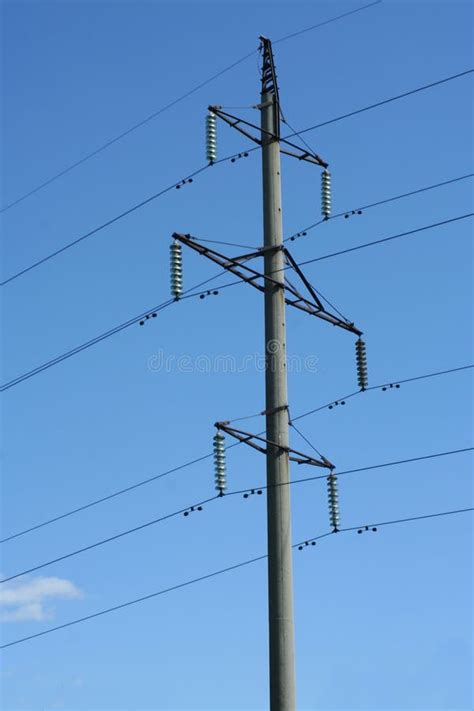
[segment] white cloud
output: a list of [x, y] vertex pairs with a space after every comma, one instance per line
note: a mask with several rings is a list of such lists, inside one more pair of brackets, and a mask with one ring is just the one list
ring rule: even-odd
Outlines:
[[25, 582], [5, 584], [0, 587], [0, 622], [40, 621], [53, 618], [53, 611], [45, 609], [44, 604], [46, 599], [77, 599], [82, 597], [82, 592], [70, 581], [54, 577], [38, 577]]

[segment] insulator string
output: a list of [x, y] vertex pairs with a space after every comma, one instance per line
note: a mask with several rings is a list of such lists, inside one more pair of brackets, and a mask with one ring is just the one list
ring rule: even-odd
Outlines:
[[358, 382], [360, 389], [364, 391], [368, 388], [368, 376], [367, 367], [366, 346], [364, 341], [360, 338], [356, 342], [355, 348], [356, 350], [356, 360], [357, 368]]
[[209, 112], [206, 117], [206, 157], [209, 163], [212, 164], [216, 162], [217, 158], [217, 119], [215, 113]]
[[340, 516], [339, 504], [338, 485], [336, 474], [332, 473], [327, 478], [328, 500], [330, 523], [335, 533], [339, 530]]
[[182, 249], [181, 244], [176, 240], [174, 240], [170, 246], [170, 258], [171, 296], [176, 300], [180, 299], [183, 293], [182, 255]]
[[321, 212], [325, 220], [329, 220], [331, 213], [331, 175], [328, 170], [324, 170], [321, 175]]
[[218, 429], [213, 439], [215, 474], [215, 487], [221, 497], [223, 496], [227, 487], [226, 468], [225, 437], [223, 433]]

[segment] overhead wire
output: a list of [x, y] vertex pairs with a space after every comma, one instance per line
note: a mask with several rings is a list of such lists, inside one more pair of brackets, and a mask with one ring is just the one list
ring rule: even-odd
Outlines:
[[28, 198], [99, 154], [108, 148], [158, 116], [173, 107], [199, 90], [232, 69], [237, 66], [256, 53], [257, 48], [229, 65], [222, 70], [197, 85], [177, 98], [130, 127], [115, 137], [107, 141], [96, 149], [52, 176], [29, 191], [20, 196], [0, 209], [0, 214], [10, 209]]
[[[420, 456], [397, 460], [380, 464], [366, 466], [347, 470], [337, 471], [337, 476], [339, 477], [351, 474], [361, 473], [382, 468], [395, 466], [443, 457], [455, 455], [474, 451], [474, 447], [467, 447], [454, 450], [449, 450], [428, 455], [424, 455]], [[297, 484], [321, 480], [327, 478], [327, 474], [292, 479], [291, 482], [285, 482], [271, 486], [291, 486]], [[257, 488], [264, 490], [268, 488], [268, 485], [262, 485]]]
[[184, 582], [178, 584], [120, 604], [83, 617], [25, 637], [0, 645], [0, 649], [4, 649], [12, 646], [35, 638], [40, 637], [55, 631], [69, 627], [130, 606], [177, 590], [237, 569], [266, 558], [266, 554], [245, 561]]
[[398, 380], [382, 383], [376, 386], [370, 386], [366, 388], [366, 391], [372, 390], [386, 386], [387, 386], [394, 382], [401, 384], [418, 381], [435, 377], [443, 375], [466, 370], [474, 368], [474, 364], [468, 364], [470, 365], [461, 366], [449, 369], [437, 371], [421, 375]]
[[[438, 512], [435, 513], [396, 519], [392, 520], [367, 524], [371, 527], [374, 526], [379, 528], [381, 527], [417, 521], [425, 520], [470, 512], [474, 511], [474, 507], [467, 507], [467, 508]], [[339, 529], [338, 533], [343, 533], [361, 529], [361, 526], [356, 526], [354, 527], [348, 527]]]
[[[140, 322], [151, 315], [156, 314], [174, 304], [177, 303], [177, 299], [171, 298], [158, 305], [141, 313], [85, 342], [47, 361], [33, 369], [22, 374], [0, 385], [0, 393], [12, 388], [42, 372], [99, 343], [120, 332]], [[221, 276], [225, 271], [225, 269], [188, 290], [193, 292], [197, 289]], [[179, 301], [197, 297], [206, 296], [207, 290], [192, 293], [184, 292]], [[239, 280], [218, 286], [218, 290], [224, 289], [242, 282]]]
[[474, 364], [471, 364], [463, 366], [437, 371], [421, 375], [403, 379], [396, 379], [368, 387], [363, 390], [360, 389], [338, 398], [292, 418], [293, 422], [334, 406], [336, 403], [340, 403], [356, 396], [361, 395], [365, 392], [377, 390], [391, 385], [395, 383], [399, 385], [449, 374], [474, 368]]
[[332, 220], [340, 218], [355, 212], [358, 210], [363, 211], [379, 206], [438, 188], [474, 177], [474, 173], [469, 173], [464, 175], [426, 186], [393, 196], [371, 203], [346, 210], [332, 215], [327, 219], [319, 219], [315, 222], [293, 234], [285, 238], [283, 242], [293, 241], [306, 235], [306, 233], [319, 226]]
[[[137, 322], [151, 312], [157, 312], [173, 304], [175, 299], [171, 299], [117, 326], [84, 343], [79, 346], [48, 361], [33, 369], [22, 374], [0, 386], [0, 393], [7, 390], [59, 363], [127, 328]], [[383, 238], [318, 257], [298, 262], [299, 267], [355, 251], [415, 234], [437, 227], [442, 226], [466, 219], [474, 216], [473, 212], [458, 216]], [[222, 289], [242, 283], [239, 279], [218, 288]], [[211, 281], [225, 272], [220, 272], [206, 281]], [[185, 299], [202, 294], [189, 294]], [[290, 268], [285, 265], [284, 270]]]
[[[207, 504], [223, 499], [244, 494], [257, 489], [262, 490], [284, 486], [294, 486], [298, 484], [316, 481], [327, 478], [327, 474], [294, 479], [290, 481], [269, 485], [259, 485], [229, 492], [223, 496], [215, 495], [179, 509], [170, 513], [125, 530], [42, 563], [32, 566], [17, 573], [0, 579], [0, 584], [6, 583], [50, 566], [54, 564], [78, 555], [155, 525], [195, 510]], [[442, 452], [372, 465], [338, 472], [338, 477], [345, 475], [364, 472], [373, 470], [423, 461], [443, 457], [452, 456], [474, 450], [474, 447], [444, 451]], [[293, 423], [292, 426], [311, 448], [322, 458], [323, 456]]]
[[[146, 311], [131, 319], [68, 351], [5, 383], [0, 386], [0, 392], [5, 391], [65, 360], [100, 342], [138, 322], [152, 312], [157, 313], [175, 302], [173, 298], [155, 307]], [[383, 238], [335, 252], [299, 262], [298, 267], [321, 261], [338, 256], [415, 234], [437, 227], [463, 220], [474, 216], [473, 212], [458, 216]], [[240, 284], [240, 279], [218, 287], [221, 289]], [[211, 281], [225, 272], [219, 272], [204, 283]], [[202, 294], [189, 294], [185, 298], [191, 298]], [[285, 270], [290, 267], [286, 266]]]
[[387, 237], [358, 245], [314, 258], [298, 262], [298, 266], [302, 266], [321, 261], [377, 245], [429, 230], [435, 228], [470, 218], [474, 216], [474, 212], [473, 212], [451, 218], [430, 224], [411, 230], [400, 233]]
[[174, 182], [165, 188], [157, 192], [89, 231], [26, 267], [11, 275], [0, 283], [2, 287], [8, 284], [68, 250], [126, 217], [136, 211], [168, 193], [174, 189], [179, 188], [187, 183], [192, 182], [195, 177], [212, 167], [219, 164], [232, 161], [234, 154], [215, 161], [213, 164], [207, 163], [178, 181]]
[[183, 463], [165, 471], [118, 490], [61, 514], [41, 522], [40, 523], [12, 534], [0, 540], [1, 544], [5, 543], [52, 524], [122, 495], [128, 493], [153, 482], [201, 462], [213, 458], [213, 453], [211, 452]]
[[[362, 210], [366, 210], [415, 195], [419, 194], [451, 184], [474, 177], [474, 173], [471, 172], [467, 174], [446, 180], [416, 189], [394, 196], [364, 205], [359, 206], [355, 209]], [[349, 210], [345, 210], [330, 217], [329, 219], [335, 219], [344, 216], [350, 212]]]
[[[100, 615], [105, 614], [136, 603], [141, 602], [155, 596], [163, 594], [191, 584], [203, 580], [214, 577], [215, 576], [236, 569], [254, 562], [259, 561], [267, 557], [268, 556], [260, 556], [238, 564], [204, 576], [186, 582], [165, 590], [159, 591], [146, 596], [114, 607], [107, 610], [98, 612], [83, 618], [49, 629], [37, 634], [29, 636], [20, 640], [17, 640], [2, 646], [2, 648], [11, 646], [13, 645], [48, 633], [86, 620], [91, 619]], [[463, 513], [474, 510], [471, 508], [467, 508], [465, 509], [459, 509], [454, 511], [450, 511], [440, 512], [433, 514], [428, 514], [420, 516], [384, 522], [374, 525], [381, 526], [385, 526], [400, 523], [405, 523], [411, 521], [417, 521], [430, 518], [445, 516]], [[411, 461], [417, 461], [421, 459], [430, 458], [440, 456], [445, 456], [449, 454], [453, 454], [472, 450], [474, 448], [467, 448], [462, 450], [454, 450], [450, 452], [445, 452], [437, 454], [432, 455], [428, 455], [428, 457], [421, 457], [409, 460], [402, 460], [398, 462], [394, 462], [386, 464], [378, 465], [374, 467], [367, 467], [362, 469], [354, 470], [350, 470], [347, 472], [341, 472], [341, 474], [354, 472], [357, 471], [364, 471], [368, 469], [384, 466], [390, 466], [396, 464], [405, 463]], [[64, 558], [69, 557], [85, 550], [89, 550], [89, 549], [108, 541], [114, 540], [119, 537], [126, 534], [125, 533], [121, 533], [102, 542], [97, 544], [94, 544], [74, 553], [67, 555], [43, 565], [38, 567], [43, 567], [59, 560], [63, 560]], [[156, 522], [159, 520], [165, 520], [162, 518], [135, 528], [127, 532], [132, 532], [136, 530], [139, 530]], [[416, 380], [428, 377], [432, 377], [441, 373], [432, 374], [424, 376], [420, 376], [416, 378], [408, 379], [405, 381], [398, 381], [401, 382], [409, 382], [412, 380]], [[372, 3], [357, 10], [352, 11], [343, 15], [344, 16], [348, 15], [370, 6], [378, 4], [382, 0], [377, 0], [377, 2]], [[360, 249], [360, 248], [385, 241], [389, 239], [395, 239], [395, 237], [391, 237], [366, 245], [362, 245], [353, 249]], [[457, 219], [463, 219], [466, 217], [472, 216], [474, 213], [469, 213], [471, 214], [467, 215], [440, 223], [433, 226], [437, 226], [440, 224], [446, 224], [446, 222], [451, 222]], [[332, 533], [327, 533], [308, 540], [317, 540], [333, 534]], [[401, 95], [390, 100], [395, 100], [395, 98], [401, 98], [417, 91], [421, 91], [422, 89], [417, 90]], [[312, 28], [309, 28], [288, 36], [288, 38], [292, 37], [307, 31]], [[354, 530], [360, 527], [355, 527], [351, 528], [341, 529], [340, 532], [346, 532]], [[166, 308], [167, 305], [170, 305], [170, 302], [164, 302], [166, 303], [161, 305], [154, 310], [157, 310], [161, 308]], [[431, 87], [449, 80], [451, 79], [447, 79], [437, 82], [427, 86]], [[317, 128], [321, 125], [327, 125], [325, 124], [320, 124], [318, 126], [303, 130], [301, 133]], [[311, 479], [300, 479], [290, 483], [297, 483], [310, 480]], [[201, 503], [206, 503], [214, 500], [219, 497], [213, 497]], [[179, 513], [183, 513], [184, 510], [181, 510], [175, 514], [171, 514], [164, 518], [168, 518]], [[373, 108], [389, 101], [388, 100], [375, 105], [368, 108]], [[240, 283], [240, 281], [236, 281], [231, 284], [226, 285], [220, 288], [225, 288], [225, 286], [230, 286], [234, 284]], [[8, 578], [0, 582], [5, 582], [19, 576], [13, 576], [12, 578]], [[461, 370], [464, 368], [459, 368], [448, 371], [443, 372], [453, 372], [457, 370]], [[465, 73], [450, 78], [456, 78], [470, 72], [463, 72]], [[36, 570], [38, 568], [35, 568], [20, 574], [23, 575], [27, 572], [32, 572], [32, 570]], [[198, 294], [191, 294], [188, 298], [194, 296], [198, 296]], [[403, 236], [406, 234], [411, 234], [414, 232], [410, 232], [398, 236]], [[314, 448], [308, 440], [306, 440], [309, 445]], [[358, 111], [348, 115], [354, 115], [354, 113], [361, 113]], [[373, 389], [378, 386], [374, 386], [368, 389]], [[326, 257], [321, 257], [320, 259], [328, 258]], [[303, 264], [310, 263], [308, 262], [303, 262]], [[473, 366], [464, 366], [467, 368]], [[295, 547], [299, 544], [296, 544], [292, 547]], [[309, 260], [312, 261], [319, 261], [318, 260]], [[300, 435], [305, 439], [304, 435]], [[242, 245], [234, 245], [237, 246], [244, 246]], [[204, 457], [200, 459], [207, 458], [208, 457]], [[327, 23], [320, 23], [322, 24], [328, 24]], [[250, 53], [254, 55], [254, 52]], [[405, 197], [404, 195], [399, 197]], [[375, 204], [381, 204], [380, 202]], [[351, 249], [346, 251], [352, 251]], [[321, 478], [320, 476], [315, 478]], [[423, 229], [428, 229], [426, 228], [420, 228]], [[334, 255], [328, 255], [331, 256], [336, 256]], [[238, 493], [236, 492], [230, 492], [233, 493]], [[306, 416], [303, 415], [299, 417]], [[201, 169], [204, 170], [205, 168]]]
[[[212, 572], [177, 584], [125, 602], [44, 630], [11, 641], [0, 645], [0, 649], [5, 649], [52, 633], [96, 618], [166, 594], [216, 577], [266, 559], [267, 555], [263, 554], [217, 570]], [[414, 521], [430, 520], [437, 518], [472, 512], [474, 508], [465, 508], [438, 512], [379, 523], [378, 526], [402, 524]], [[308, 542], [315, 541], [361, 528], [360, 526], [347, 529], [342, 529], [336, 533], [332, 531], [321, 534], [292, 545], [293, 550]]]
[[[186, 468], [207, 460], [213, 458], [214, 452], [209, 453], [193, 459], [157, 474], [115, 491], [58, 515], [45, 520], [37, 524], [9, 535], [0, 540], [0, 544], [5, 543], [52, 524], [120, 496], [128, 493]], [[392, 380], [391, 383], [407, 383], [454, 373], [474, 368], [474, 364], [443, 370], [399, 380]], [[306, 417], [326, 409], [335, 402], [331, 401], [323, 405], [291, 418], [293, 423]], [[360, 394], [364, 391], [358, 390], [339, 399], [339, 401], [348, 399]], [[374, 390], [390, 383], [388, 382], [375, 386], [371, 386], [367, 390]], [[239, 441], [227, 446], [227, 450], [239, 445]], [[247, 416], [252, 417], [262, 416], [266, 413], [263, 411], [255, 415]], [[232, 422], [248, 418], [241, 417], [228, 421]]]
[[427, 90], [466, 76], [473, 73], [474, 69], [470, 68], [466, 70], [418, 87], [400, 94], [385, 99], [369, 105], [338, 116], [302, 129], [297, 132], [289, 134], [282, 138], [286, 139], [296, 135], [300, 137], [303, 134], [323, 127], [371, 110], [388, 104], [401, 99]]
[[[256, 48], [194, 86], [190, 89], [115, 136], [64, 168], [36, 186], [0, 208], [0, 214], [12, 208], [93, 158], [132, 133], [175, 106], [258, 53], [258, 49]], [[376, 0], [375, 2], [362, 6], [324, 21], [283, 36], [274, 41], [274, 44], [280, 43], [327, 25], [381, 3], [383, 0]]]
[[0, 585], [39, 570], [54, 564], [73, 557], [129, 535], [184, 514], [191, 509], [197, 509], [213, 501], [217, 500], [220, 496], [213, 496], [170, 513], [146, 522], [118, 533], [57, 557], [46, 562], [31, 567], [16, 574], [0, 579]]
[[327, 25], [339, 20], [375, 6], [382, 3], [382, 0], [375, 0], [375, 1], [346, 12], [331, 18], [295, 32], [290, 33], [280, 38], [273, 40], [272, 44], [274, 45], [302, 35], [313, 30]]
[[[136, 205], [83, 235], [57, 250], [0, 282], [0, 286], [4, 286], [9, 283], [46, 262], [82, 241], [102, 230], [173, 189], [184, 182], [180, 180], [178, 183], [174, 183], [161, 191], [147, 198]], [[347, 114], [331, 119], [327, 121], [299, 131], [297, 135], [316, 129], [373, 108], [442, 84], [466, 75], [473, 72], [474, 68], [466, 71], [420, 87], [405, 93]], [[191, 180], [195, 176], [212, 166], [207, 164], [182, 180]], [[219, 160], [213, 164], [216, 164], [230, 160], [241, 155], [237, 153]], [[260, 149], [260, 145], [249, 149], [245, 152], [248, 154]], [[307, 228], [306, 231], [320, 224], [324, 220], [320, 220], [319, 222]], [[297, 134], [290, 134], [283, 138], [288, 138]]]

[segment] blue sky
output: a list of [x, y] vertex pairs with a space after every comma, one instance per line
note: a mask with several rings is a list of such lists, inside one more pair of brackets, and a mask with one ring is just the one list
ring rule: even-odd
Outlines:
[[[2, 511], [5, 536], [211, 451], [214, 422], [263, 410], [264, 377], [255, 365], [237, 373], [151, 370], [153, 356], [260, 358], [263, 347], [263, 304], [258, 292], [240, 285], [210, 299], [182, 301], [142, 327], [136, 325], [4, 393]], [[8, 203], [256, 47], [260, 33], [274, 39], [358, 7], [347, 2], [174, 2], [3, 2], [3, 204]], [[294, 556], [298, 709], [463, 710], [471, 709], [472, 517], [468, 514], [328, 538]], [[265, 709], [267, 704], [266, 564], [261, 563], [5, 650], [1, 669], [4, 709], [227, 709]], [[222, 164], [3, 288], [3, 383], [168, 298], [168, 247], [172, 231], [257, 246], [261, 240], [260, 154], [254, 152], [245, 160]], [[305, 274], [365, 332], [371, 385], [463, 365], [472, 362], [472, 223], [467, 220], [307, 266]], [[380, 5], [275, 46], [282, 105], [289, 122], [300, 129], [472, 67], [472, 6], [466, 2], [385, 2]], [[265, 553], [265, 497], [232, 497], [185, 518], [181, 516], [47, 568], [3, 588], [4, 643]], [[256, 55], [74, 171], [3, 214], [2, 263], [5, 278], [205, 164], [203, 122], [207, 104], [251, 106], [260, 98]], [[472, 80], [469, 76], [304, 135], [331, 164], [335, 213], [472, 172]], [[340, 470], [472, 446], [470, 370], [385, 391], [376, 390], [300, 421], [301, 430]], [[1, 572], [6, 576], [213, 495], [213, 472], [209, 460], [2, 546]], [[346, 527], [472, 506], [470, 453], [340, 478], [341, 524]], [[320, 226], [290, 247], [300, 261], [467, 213], [472, 207], [472, 181], [466, 180]], [[295, 415], [356, 390], [353, 336], [293, 310], [288, 315], [289, 355], [315, 359], [318, 367], [289, 373], [290, 406]], [[321, 178], [317, 168], [283, 159], [284, 230], [288, 235], [319, 219]], [[294, 541], [328, 531], [324, 481], [292, 488]], [[240, 446], [228, 453], [229, 489], [264, 484], [264, 458]], [[184, 254], [185, 287], [214, 275], [216, 268], [190, 251]], [[218, 149], [221, 156], [249, 147], [244, 138], [219, 124]], [[262, 430], [262, 420], [244, 422], [247, 429]], [[293, 446], [307, 452], [308, 447], [293, 433]], [[241, 109], [241, 113], [258, 122], [256, 111]], [[294, 467], [294, 477], [313, 473]]]

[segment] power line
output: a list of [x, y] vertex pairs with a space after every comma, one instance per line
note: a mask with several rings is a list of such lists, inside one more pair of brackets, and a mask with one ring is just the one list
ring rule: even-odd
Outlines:
[[[385, 526], [430, 519], [460, 514], [474, 511], [474, 507], [468, 507], [468, 508], [439, 512], [431, 514], [426, 514], [418, 516], [397, 519], [393, 520], [374, 523], [369, 524], [369, 526], [383, 527]], [[338, 530], [340, 532], [348, 532], [361, 529], [361, 525], [356, 527], [349, 527]]]
[[174, 303], [174, 300], [169, 300], [126, 321], [66, 352], [7, 382], [0, 387], [0, 392], [5, 391], [65, 360], [77, 354], [135, 324], [150, 314], [150, 312], [157, 313]]
[[313, 30], [327, 25], [341, 19], [365, 10], [382, 3], [382, 0], [376, 0], [376, 1], [349, 11], [327, 20], [295, 32], [288, 34], [283, 37], [273, 41], [273, 45], [283, 42]]
[[[174, 304], [176, 301], [173, 297], [153, 308], [143, 312], [112, 328], [68, 351], [7, 382], [0, 386], [0, 392], [5, 391], [65, 360], [130, 327], [154, 315]], [[185, 299], [198, 297], [207, 295], [207, 290], [194, 293], [186, 293], [180, 298], [180, 302]], [[220, 272], [188, 290], [193, 291], [203, 285], [208, 283], [221, 276], [222, 272]], [[221, 285], [218, 289], [223, 289], [241, 282], [232, 282], [230, 283]]]
[[217, 576], [237, 569], [267, 558], [265, 554], [219, 570], [178, 584], [112, 607], [106, 609], [43, 631], [8, 643], [0, 646], [0, 649], [6, 648], [61, 629], [110, 613], [150, 599]]
[[[0, 388], [0, 393], [7, 390], [74, 355], [119, 332], [139, 321], [152, 312], [157, 312], [171, 305], [175, 300], [169, 300], [115, 327], [69, 351], [3, 384]], [[384, 238], [336, 252], [307, 260], [298, 263], [298, 266], [306, 265], [390, 241], [465, 219], [474, 216], [474, 212], [459, 216]], [[225, 288], [239, 284], [240, 280], [220, 286], [219, 290]], [[224, 272], [220, 272], [206, 281], [210, 281], [219, 276]], [[183, 298], [189, 298], [195, 296], [201, 296], [201, 294], [192, 294]]]
[[[7, 542], [76, 514], [158, 480], [181, 470], [212, 458], [215, 454], [211, 452], [188, 461], [182, 464], [118, 490], [68, 511], [10, 535], [0, 540], [0, 544]], [[434, 372], [400, 380], [392, 380], [391, 383], [408, 383], [474, 368], [474, 364]], [[332, 401], [292, 418], [292, 423], [323, 410], [333, 405], [335, 401]], [[336, 402], [340, 402], [356, 395], [360, 395], [363, 391], [359, 390], [341, 398]], [[390, 384], [389, 382], [375, 386], [371, 386], [368, 390], [374, 390]], [[225, 447], [229, 449], [238, 446], [238, 442]], [[233, 418], [234, 421], [247, 418]], [[258, 413], [258, 417], [264, 413]]]
[[131, 534], [186, 513], [191, 509], [199, 510], [205, 505], [219, 498], [218, 496], [214, 496], [181, 509], [126, 530], [112, 536], [102, 539], [91, 544], [75, 550], [68, 553], [5, 578], [0, 580], [0, 584], [5, 583], [62, 561], [114, 541]]
[[[444, 451], [437, 453], [393, 461], [380, 464], [366, 466], [337, 472], [338, 477], [351, 474], [359, 473], [387, 467], [395, 466], [443, 457], [447, 456], [451, 456], [472, 451], [474, 451], [474, 447], [468, 447], [455, 450]], [[327, 478], [327, 474], [323, 475], [318, 475], [296, 479], [281, 485], [285, 486], [314, 481], [322, 480]], [[257, 488], [264, 490], [268, 487], [263, 485]]]
[[[182, 184], [196, 176], [211, 166], [207, 164], [179, 181], [147, 198], [111, 219], [41, 259], [16, 273], [0, 283], [0, 286], [4, 286], [28, 272], [34, 269], [72, 247], [125, 217]], [[418, 88], [404, 94], [396, 96], [350, 113], [331, 119], [325, 122], [289, 135], [288, 137], [301, 134], [365, 111], [375, 107], [441, 84], [468, 74], [474, 71], [472, 69]], [[367, 209], [383, 203], [398, 199], [427, 190], [464, 179], [473, 175], [469, 174], [458, 178], [392, 198], [358, 209]], [[240, 154], [234, 154], [214, 162], [216, 163], [230, 161]], [[320, 220], [302, 231], [306, 232], [321, 224], [324, 220]], [[259, 150], [260, 146], [248, 149], [247, 153]], [[286, 239], [294, 239], [301, 236], [300, 232]], [[333, 217], [339, 217], [346, 213], [342, 213]]]
[[284, 137], [285, 139], [296, 135], [300, 135], [354, 116], [409, 96], [435, 87], [440, 85], [468, 75], [474, 72], [474, 69], [469, 69], [464, 71], [436, 81], [429, 83], [408, 91], [355, 110], [306, 128], [301, 130], [296, 133], [291, 133]]
[[[125, 130], [71, 164], [6, 205], [0, 208], [0, 214], [12, 208], [72, 171], [140, 128], [183, 101], [206, 86], [258, 53], [258, 48], [246, 54], [196, 85], [175, 99], [161, 107]], [[314, 30], [381, 3], [381, 0], [376, 1], [295, 32], [286, 35], [278, 39], [273, 43], [280, 43]]]
[[292, 241], [306, 235], [306, 233], [318, 226], [329, 221], [343, 217], [359, 210], [361, 211], [366, 210], [418, 194], [474, 177], [474, 173], [471, 173], [426, 186], [401, 194], [387, 198], [355, 208], [346, 210], [333, 215], [327, 219], [320, 219], [299, 231], [287, 237], [284, 241]]
[[[205, 505], [221, 499], [248, 493], [255, 490], [265, 490], [270, 488], [267, 484], [229, 492], [223, 497], [217, 495], [197, 502], [160, 517], [123, 531], [45, 562], [23, 570], [0, 580], [0, 585], [23, 576], [37, 571], [54, 564], [114, 541], [162, 522], [192, 511], [199, 510]], [[345, 475], [422, 461], [442, 457], [451, 456], [474, 450], [474, 447], [447, 451], [379, 464], [371, 465], [365, 467], [338, 472], [338, 477]], [[289, 486], [316, 481], [327, 478], [327, 474], [295, 479], [275, 486]], [[296, 426], [292, 424], [294, 428], [311, 448], [315, 450], [319, 456], [323, 456], [301, 432]]]
[[[195, 578], [125, 602], [51, 628], [6, 643], [0, 646], [0, 649], [4, 649], [75, 625], [131, 606], [148, 600], [218, 576], [247, 566], [266, 559], [268, 555], [264, 554]], [[428, 514], [375, 524], [379, 526], [399, 524], [461, 514], [473, 511], [474, 508], [465, 508]], [[294, 544], [293, 549], [312, 541], [317, 541], [337, 534], [333, 532], [327, 532]], [[360, 526], [342, 530], [337, 533], [348, 532], [360, 527]]]
[[303, 413], [291, 419], [293, 422], [326, 409], [331, 408], [335, 405], [343, 402], [358, 395], [361, 395], [365, 392], [376, 390], [395, 384], [399, 385], [431, 378], [466, 370], [474, 368], [474, 364], [471, 364], [444, 370], [441, 370], [404, 379], [397, 379], [372, 386], [367, 387], [365, 390], [360, 390], [354, 391], [335, 400], [333, 400], [323, 405]]
[[[474, 173], [470, 173], [427, 186], [422, 187], [411, 191], [388, 198], [383, 199], [369, 204], [360, 206], [356, 209], [365, 210], [385, 204], [428, 191], [474, 177]], [[335, 215], [329, 219], [334, 219], [346, 215], [349, 211], [345, 211]]]
[[[0, 287], [5, 285], [53, 258], [91, 236], [111, 225], [152, 201], [165, 194], [177, 186], [206, 170], [210, 166], [206, 165], [202, 167], [182, 180], [147, 198], [136, 205], [83, 235], [70, 243], [14, 274], [0, 283]], [[363, 206], [357, 209], [365, 210], [407, 197], [473, 177], [474, 173], [465, 175], [420, 188], [406, 193], [391, 197]], [[284, 241], [293, 241], [328, 220], [319, 220], [297, 233], [288, 237]], [[250, 246], [222, 241], [202, 239], [198, 241], [248, 248]], [[351, 210], [347, 210], [329, 218], [334, 219], [347, 215]], [[221, 159], [215, 163], [233, 160], [234, 155]], [[379, 242], [373, 242], [366, 246], [370, 246]], [[412, 233], [405, 233], [400, 236]]]
[[5, 212], [28, 198], [62, 177], [108, 148], [158, 116], [176, 105], [205, 86], [243, 62], [250, 57], [257, 53], [256, 49], [226, 67], [219, 72], [213, 75], [176, 99], [162, 107], [115, 137], [109, 140], [94, 150], [68, 166], [34, 188], [0, 209], [0, 213]]
[[[211, 166], [206, 164], [181, 180], [172, 184], [160, 191], [145, 199], [123, 212], [89, 231], [67, 244], [12, 275], [0, 283], [2, 287], [27, 273], [108, 227], [169, 192], [173, 189], [188, 182]], [[419, 193], [472, 177], [474, 173], [466, 175], [439, 183], [386, 199], [358, 208], [364, 210]], [[283, 241], [294, 240], [328, 220], [321, 219], [287, 238]], [[231, 161], [240, 154], [233, 154], [215, 162], [214, 164]], [[351, 211], [347, 211], [334, 215], [330, 219], [341, 217]], [[261, 146], [257, 146], [246, 151], [247, 154], [259, 150]], [[228, 244], [232, 246], [245, 246], [222, 242], [213, 241], [217, 243]], [[304, 129], [293, 136], [311, 129]], [[331, 123], [339, 119], [331, 119]], [[210, 242], [212, 240], [201, 240]]]
[[445, 370], [443, 370], [417, 376], [399, 380], [383, 383], [377, 386], [371, 386], [366, 389], [371, 390], [381, 388], [385, 386], [388, 386], [395, 382], [396, 383], [401, 384], [418, 381], [456, 372], [474, 368], [474, 364], [469, 364], [471, 365], [462, 366]]
[[[178, 181], [173, 183], [160, 191], [152, 195], [91, 230], [28, 266], [0, 282], [0, 286], [4, 286], [36, 268], [80, 243], [131, 214], [141, 208], [171, 191], [193, 181], [195, 177], [211, 167], [211, 164], [206, 164]], [[214, 163], [214, 165], [232, 160], [233, 156], [228, 156]]]
[[27, 534], [31, 532], [81, 512], [99, 504], [134, 490], [140, 487], [153, 482], [201, 462], [212, 458], [214, 453], [210, 453], [189, 461], [141, 481], [83, 505], [23, 530], [2, 539], [0, 543], [4, 543]]
[[474, 212], [473, 212], [427, 225], [391, 236], [376, 240], [332, 253], [300, 262], [299, 261], [298, 266], [302, 266], [338, 256], [376, 245], [384, 243], [407, 236], [422, 232], [430, 229], [463, 220], [474, 216]]

